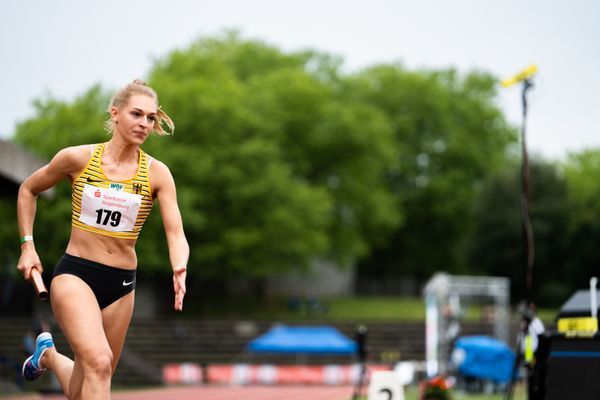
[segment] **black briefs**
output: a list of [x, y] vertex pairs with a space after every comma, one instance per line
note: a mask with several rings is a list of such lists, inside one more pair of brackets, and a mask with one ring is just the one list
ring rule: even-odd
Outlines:
[[99, 263], [70, 255], [65, 253], [58, 262], [54, 270], [53, 277], [63, 274], [70, 274], [78, 277], [84, 281], [92, 290], [96, 298], [101, 309], [103, 309], [135, 289], [136, 270], [123, 269], [109, 266]]

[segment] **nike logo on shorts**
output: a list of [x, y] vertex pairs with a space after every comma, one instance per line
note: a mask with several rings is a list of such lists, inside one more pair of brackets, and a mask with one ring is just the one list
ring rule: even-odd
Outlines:
[[123, 286], [128, 286], [132, 284], [135, 280], [133, 280], [129, 282], [126, 282], [125, 279], [122, 283]]

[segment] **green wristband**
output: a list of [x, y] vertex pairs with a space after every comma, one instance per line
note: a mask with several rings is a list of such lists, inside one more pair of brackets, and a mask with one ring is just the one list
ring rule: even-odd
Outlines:
[[33, 236], [31, 235], [27, 235], [23, 236], [20, 240], [21, 245], [22, 244], [28, 241], [33, 241]]

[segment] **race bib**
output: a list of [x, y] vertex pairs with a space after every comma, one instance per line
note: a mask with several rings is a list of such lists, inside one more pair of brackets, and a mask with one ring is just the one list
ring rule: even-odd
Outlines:
[[101, 188], [89, 185], [84, 185], [82, 199], [80, 216], [79, 221], [89, 226], [108, 231], [117, 232], [122, 232], [133, 231], [142, 199], [141, 195], [122, 192], [123, 184], [111, 184], [111, 188]]

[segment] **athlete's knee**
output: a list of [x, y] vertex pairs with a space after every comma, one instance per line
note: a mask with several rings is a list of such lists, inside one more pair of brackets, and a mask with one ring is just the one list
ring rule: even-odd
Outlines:
[[106, 380], [110, 380], [112, 373], [112, 369], [113, 355], [111, 349], [97, 349], [99, 350], [90, 351], [82, 360], [84, 375], [87, 378], [95, 379], [103, 381]]

